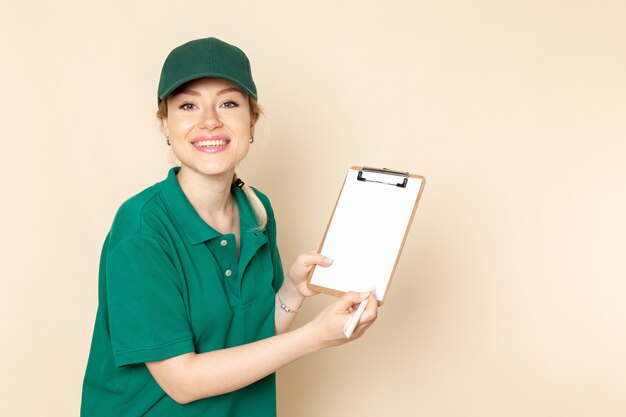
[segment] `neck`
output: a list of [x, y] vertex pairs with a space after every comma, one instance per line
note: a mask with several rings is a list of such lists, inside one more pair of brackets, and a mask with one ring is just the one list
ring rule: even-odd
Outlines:
[[233, 206], [235, 203], [232, 199], [230, 191], [233, 177], [233, 172], [226, 173], [214, 176], [208, 176], [197, 172], [183, 166], [177, 176], [181, 188], [188, 199], [194, 208], [203, 219], [211, 226], [223, 233], [229, 233], [232, 226], [233, 218]]

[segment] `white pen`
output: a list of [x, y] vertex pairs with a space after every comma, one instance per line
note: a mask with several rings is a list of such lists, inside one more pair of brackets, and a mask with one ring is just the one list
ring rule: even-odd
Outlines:
[[[356, 311], [354, 316], [349, 319], [346, 323], [344, 327], [344, 332], [345, 336], [349, 339], [358, 324], [363, 313], [369, 301], [369, 298], [362, 301]], [[371, 292], [375, 291], [375, 285], [372, 285], [368, 292], [368, 297]]]

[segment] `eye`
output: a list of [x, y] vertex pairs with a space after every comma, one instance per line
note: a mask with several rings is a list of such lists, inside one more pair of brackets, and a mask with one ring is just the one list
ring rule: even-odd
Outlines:
[[187, 102], [180, 105], [179, 108], [183, 110], [193, 110], [196, 106], [192, 103]]
[[240, 106], [234, 101], [230, 100], [225, 102], [220, 106], [227, 108], [234, 108]]

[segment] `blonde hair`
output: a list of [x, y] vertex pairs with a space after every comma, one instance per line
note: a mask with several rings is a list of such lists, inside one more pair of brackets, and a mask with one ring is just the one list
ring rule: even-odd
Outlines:
[[[254, 190], [248, 185], [244, 183], [241, 188], [244, 193], [257, 219], [258, 229], [262, 231], [266, 228], [268, 220], [268, 215], [264, 205]], [[252, 125], [256, 124], [256, 123], [262, 114], [262, 110], [258, 103], [255, 100], [248, 96], [249, 105]], [[159, 120], [161, 124], [163, 128], [163, 121], [167, 116], [167, 100], [163, 99], [159, 104], [156, 116]], [[233, 176], [233, 184], [239, 179], [236, 173]]]
[[[251, 187], [244, 183], [241, 188], [249, 203], [255, 215], [257, 222], [258, 226], [258, 230], [262, 231], [266, 228], [268, 221], [268, 217], [267, 212], [264, 205], [256, 193]], [[239, 179], [236, 173], [233, 176], [233, 184]]]

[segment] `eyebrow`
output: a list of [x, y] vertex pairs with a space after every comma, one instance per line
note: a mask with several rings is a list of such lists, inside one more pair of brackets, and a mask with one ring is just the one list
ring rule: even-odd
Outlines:
[[[219, 91], [218, 90], [217, 95], [222, 95], [231, 92], [238, 92], [242, 94], [243, 95], [244, 94], [242, 90], [238, 88], [234, 87], [230, 87]], [[195, 96], [199, 96], [202, 95], [198, 92], [194, 90], [182, 90], [178, 92], [177, 91], [176, 95], [181, 94], [186, 94]]]

